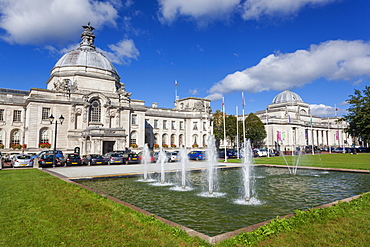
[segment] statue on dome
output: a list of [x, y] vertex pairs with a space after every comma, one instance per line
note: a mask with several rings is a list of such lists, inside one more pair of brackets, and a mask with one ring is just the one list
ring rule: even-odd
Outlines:
[[87, 26], [81, 26], [85, 29], [84, 30], [81, 35], [81, 38], [82, 40], [80, 44], [81, 48], [83, 46], [87, 46], [94, 47], [94, 42], [95, 36], [93, 32], [93, 31], [95, 28], [90, 25], [90, 23], [89, 21]]

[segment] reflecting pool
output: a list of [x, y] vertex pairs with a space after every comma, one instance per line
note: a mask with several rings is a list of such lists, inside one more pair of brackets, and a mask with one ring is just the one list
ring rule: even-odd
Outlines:
[[[255, 167], [252, 176], [254, 176], [254, 192], [248, 204], [238, 203], [243, 192], [243, 177], [241, 169], [229, 169], [219, 170], [218, 179], [218, 196], [201, 197], [206, 183], [202, 172], [192, 172], [189, 176], [191, 189], [181, 191], [172, 189], [178, 185], [179, 176], [175, 173], [166, 174], [166, 182], [164, 186], [158, 186], [158, 182], [142, 182], [141, 177], [86, 180], [77, 181], [80, 183], [146, 210], [152, 213], [210, 236], [213, 236], [251, 225], [280, 216], [292, 213], [297, 209], [303, 210], [370, 191], [370, 174], [308, 170], [299, 169], [296, 175], [290, 175], [287, 169], [279, 168]], [[160, 181], [160, 173], [152, 175], [152, 179], [157, 175]]]

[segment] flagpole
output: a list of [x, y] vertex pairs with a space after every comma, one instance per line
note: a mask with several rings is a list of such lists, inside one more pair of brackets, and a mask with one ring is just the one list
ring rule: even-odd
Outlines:
[[244, 92], [242, 92], [242, 116], [243, 120], [242, 118], [243, 122], [243, 143], [244, 147], [246, 145], [245, 134], [245, 122], [244, 107], [245, 105]]
[[178, 100], [178, 96], [177, 92], [178, 84], [177, 80], [175, 80], [175, 101]]
[[237, 156], [238, 160], [240, 158], [239, 153], [239, 137], [238, 122], [238, 108], [236, 105], [236, 127], [237, 131], [236, 140], [237, 152]]
[[226, 130], [225, 115], [226, 115], [225, 110], [224, 102], [224, 98], [223, 96], [222, 103], [223, 113], [223, 117], [224, 133], [224, 148], [225, 154], [224, 161], [226, 164], [227, 160], [227, 156], [226, 143]]
[[312, 116], [311, 114], [310, 123], [311, 127], [311, 131], [312, 145], [312, 155], [314, 155], [314, 140], [313, 129]]
[[[266, 116], [265, 115], [266, 119], [266, 124], [267, 136], [269, 136], [268, 131], [269, 133], [268, 129], [269, 131], [268, 126], [268, 121], [267, 108], [265, 112]], [[267, 153], [268, 157], [267, 155], [268, 159], [270, 156], [270, 151], [268, 145], [267, 146]]]

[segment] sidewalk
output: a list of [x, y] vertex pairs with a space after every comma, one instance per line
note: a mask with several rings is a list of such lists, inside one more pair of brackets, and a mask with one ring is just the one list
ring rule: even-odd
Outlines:
[[[69, 166], [65, 167], [45, 168], [41, 168], [43, 169], [69, 179], [87, 179], [107, 177], [116, 177], [130, 175], [139, 175], [144, 173], [144, 164], [131, 164], [129, 165], [112, 165], [90, 166]], [[187, 163], [186, 170], [202, 170], [207, 168], [207, 162], [197, 161]], [[166, 172], [182, 170], [181, 163], [176, 162], [174, 163], [165, 163], [164, 168]], [[148, 173], [159, 172], [162, 170], [160, 164], [155, 163], [151, 163], [147, 165], [147, 169]], [[235, 167], [240, 167], [240, 164], [236, 163], [217, 163], [217, 167], [226, 167], [230, 168]]]

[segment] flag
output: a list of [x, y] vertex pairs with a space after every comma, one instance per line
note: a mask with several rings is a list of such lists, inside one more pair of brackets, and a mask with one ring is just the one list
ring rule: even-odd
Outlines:
[[176, 89], [178, 87], [178, 83], [176, 79], [175, 81], [175, 84], [174, 85]]
[[277, 131], [277, 141], [281, 141], [281, 132], [279, 131]]
[[339, 140], [339, 131], [336, 131], [336, 140]]
[[312, 127], [312, 116], [310, 119], [310, 124]]
[[244, 96], [244, 92], [242, 92], [242, 106], [244, 109], [245, 104], [246, 105]]

